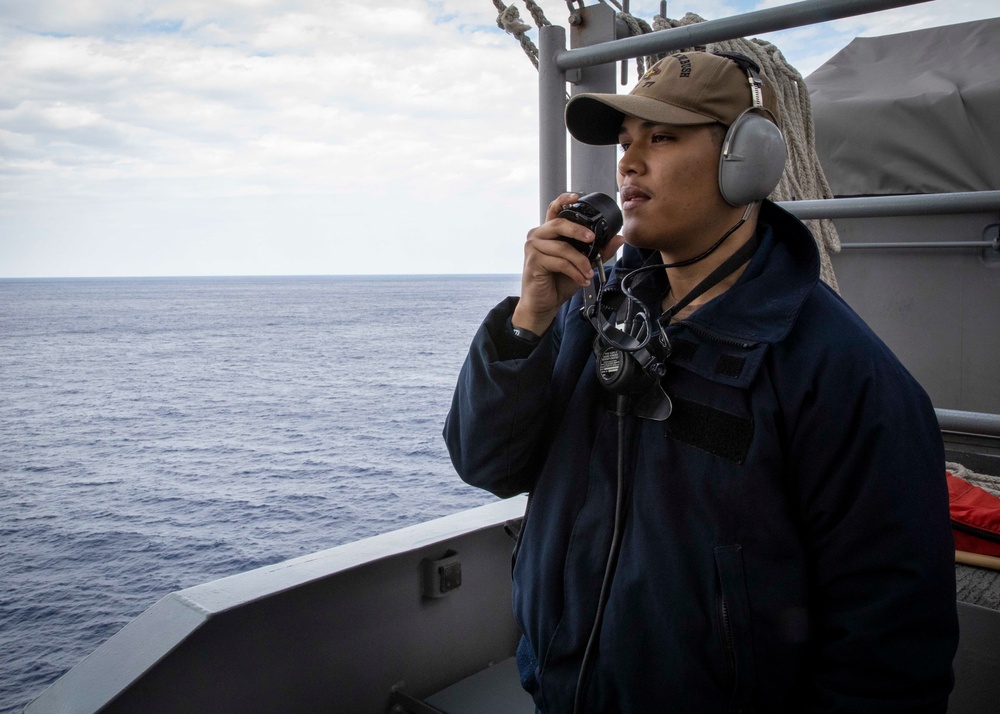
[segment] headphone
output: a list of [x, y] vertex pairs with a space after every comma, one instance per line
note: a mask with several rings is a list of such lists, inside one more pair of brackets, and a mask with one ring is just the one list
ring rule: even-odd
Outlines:
[[720, 56], [730, 59], [746, 72], [750, 87], [753, 105], [740, 114], [728, 129], [723, 144], [719, 165], [719, 187], [725, 201], [732, 206], [740, 206], [764, 199], [773, 191], [782, 175], [787, 157], [787, 147], [775, 115], [762, 104], [762, 83], [759, 66], [747, 57], [737, 53], [715, 52]]

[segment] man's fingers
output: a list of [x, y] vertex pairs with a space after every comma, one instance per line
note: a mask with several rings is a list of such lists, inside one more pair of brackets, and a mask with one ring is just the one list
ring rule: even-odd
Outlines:
[[593, 241], [595, 236], [591, 230], [581, 225], [563, 218], [554, 218], [528, 232], [528, 239], [535, 238], [542, 240], [555, 240], [567, 238], [571, 238], [582, 242], [589, 243]]
[[560, 195], [547, 206], [546, 221], [550, 221], [556, 218], [565, 205], [575, 202], [581, 195], [574, 192], [567, 192]]
[[565, 275], [577, 283], [584, 285], [588, 283], [593, 273], [592, 267], [586, 257], [581, 253], [564, 241], [551, 240], [530, 235], [525, 247], [526, 263], [533, 273], [551, 273]]

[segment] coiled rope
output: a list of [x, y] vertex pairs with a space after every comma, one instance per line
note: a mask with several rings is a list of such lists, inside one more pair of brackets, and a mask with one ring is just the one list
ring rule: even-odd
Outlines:
[[[761, 68], [761, 72], [777, 90], [777, 102], [782, 119], [782, 127], [788, 149], [788, 163], [777, 186], [770, 196], [773, 201], [807, 200], [833, 198], [832, 192], [815, 150], [815, 135], [810, 98], [803, 77], [784, 57], [777, 47], [763, 40], [742, 38], [685, 49], [692, 51], [715, 51], [738, 52], [752, 58]], [[829, 255], [840, 252], [840, 239], [831, 220], [805, 220], [814, 237], [821, 257], [821, 279], [835, 290], [839, 289]], [[532, 28], [521, 20], [517, 9], [498, 0], [492, 0], [498, 11], [497, 25], [518, 40], [534, 66], [538, 69], [538, 49], [526, 34]], [[618, 1], [610, 0], [619, 11], [616, 16], [628, 27], [631, 36], [703, 22], [704, 18], [689, 12], [679, 21], [659, 15], [654, 17], [652, 25], [624, 11]], [[551, 24], [534, 0], [523, 0], [538, 28]], [[662, 55], [636, 58], [639, 78]], [[572, 13], [574, 0], [567, 0], [567, 5]]]

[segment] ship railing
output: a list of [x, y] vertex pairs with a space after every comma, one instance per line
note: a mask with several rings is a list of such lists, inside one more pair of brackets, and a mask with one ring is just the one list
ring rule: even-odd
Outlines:
[[987, 437], [993, 439], [1000, 439], [1000, 415], [996, 414], [945, 409], [940, 409], [935, 410], [942, 433], [957, 435]]
[[[991, 213], [1000, 214], [1000, 191], [983, 191], [909, 195], [859, 197], [779, 202], [780, 206], [801, 219], [871, 218], [980, 213]], [[841, 243], [841, 249], [981, 249], [987, 252], [987, 259], [1000, 262], [1000, 222], [987, 226], [983, 241], [949, 241]]]

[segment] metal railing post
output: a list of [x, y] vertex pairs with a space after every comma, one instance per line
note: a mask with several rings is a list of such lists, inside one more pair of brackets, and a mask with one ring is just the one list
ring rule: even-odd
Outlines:
[[[598, 191], [614, 197], [617, 191], [617, 184], [614, 170], [616, 158], [616, 146], [591, 146], [572, 139], [570, 153], [571, 190], [588, 193]], [[602, 4], [583, 8], [575, 14], [579, 19], [578, 23], [573, 25], [570, 32], [570, 43], [572, 48], [598, 46], [616, 39], [617, 13], [608, 5]], [[578, 80], [573, 83], [571, 93], [574, 95], [587, 92], [616, 93], [616, 68], [614, 62], [581, 69]]]
[[567, 163], [566, 136], [563, 114], [565, 106], [566, 82], [565, 72], [558, 67], [558, 55], [566, 50], [566, 32], [562, 26], [550, 25], [539, 29], [539, 173], [540, 221], [544, 221], [548, 204], [567, 187]]

